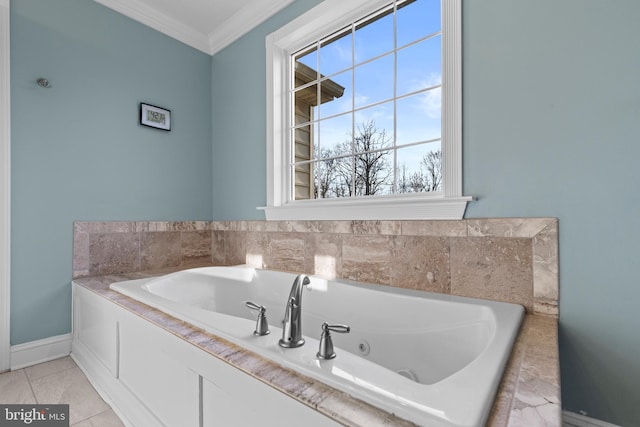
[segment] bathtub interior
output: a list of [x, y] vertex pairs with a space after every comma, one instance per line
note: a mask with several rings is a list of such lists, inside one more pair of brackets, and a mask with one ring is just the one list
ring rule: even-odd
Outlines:
[[[425, 293], [399, 294], [379, 285], [369, 285], [311, 277], [311, 284], [303, 290], [303, 332], [305, 337], [319, 340], [322, 322], [345, 324], [352, 328], [349, 334], [332, 334], [336, 353], [347, 352], [381, 366], [420, 384], [434, 384], [461, 370], [478, 357], [487, 346], [495, 330], [495, 320], [490, 309], [485, 306], [453, 302], [446, 296]], [[155, 279], [143, 286], [148, 292], [171, 301], [209, 311], [246, 319], [255, 320], [256, 312], [246, 307], [244, 301], [250, 301], [266, 307], [271, 328], [278, 336], [292, 279], [292, 274], [271, 271], [227, 267], [191, 270]]]

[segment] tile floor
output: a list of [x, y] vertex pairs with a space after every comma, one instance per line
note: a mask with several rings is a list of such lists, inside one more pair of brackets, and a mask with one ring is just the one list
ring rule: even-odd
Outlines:
[[70, 357], [66, 357], [10, 372], [0, 374], [0, 403], [7, 404], [51, 404], [62, 403], [70, 405], [69, 409], [70, 427], [123, 427], [123, 424], [107, 403], [105, 403], [88, 381], [85, 375]]

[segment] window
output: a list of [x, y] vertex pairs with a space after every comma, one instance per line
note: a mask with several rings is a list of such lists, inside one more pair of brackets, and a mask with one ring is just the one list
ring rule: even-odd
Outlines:
[[349, 1], [327, 0], [309, 12], [267, 37], [267, 118], [268, 134], [267, 219], [417, 219], [462, 218], [469, 197], [461, 197], [460, 0], [355, 0]]

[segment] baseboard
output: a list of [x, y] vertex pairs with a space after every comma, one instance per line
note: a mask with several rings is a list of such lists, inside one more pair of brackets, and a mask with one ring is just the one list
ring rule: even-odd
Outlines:
[[11, 363], [11, 370], [15, 370], [52, 360], [67, 356], [71, 353], [72, 334], [65, 334], [17, 345], [11, 346], [10, 352], [11, 356], [10, 365]]
[[563, 427], [619, 427], [617, 425], [578, 414], [567, 411], [563, 411], [562, 417], [563, 419]]

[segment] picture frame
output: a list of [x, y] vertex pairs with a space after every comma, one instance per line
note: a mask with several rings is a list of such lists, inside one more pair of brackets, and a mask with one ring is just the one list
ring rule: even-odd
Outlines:
[[154, 128], [166, 131], [171, 131], [171, 111], [167, 109], [152, 105], [141, 101], [139, 111], [139, 121], [140, 125]]

